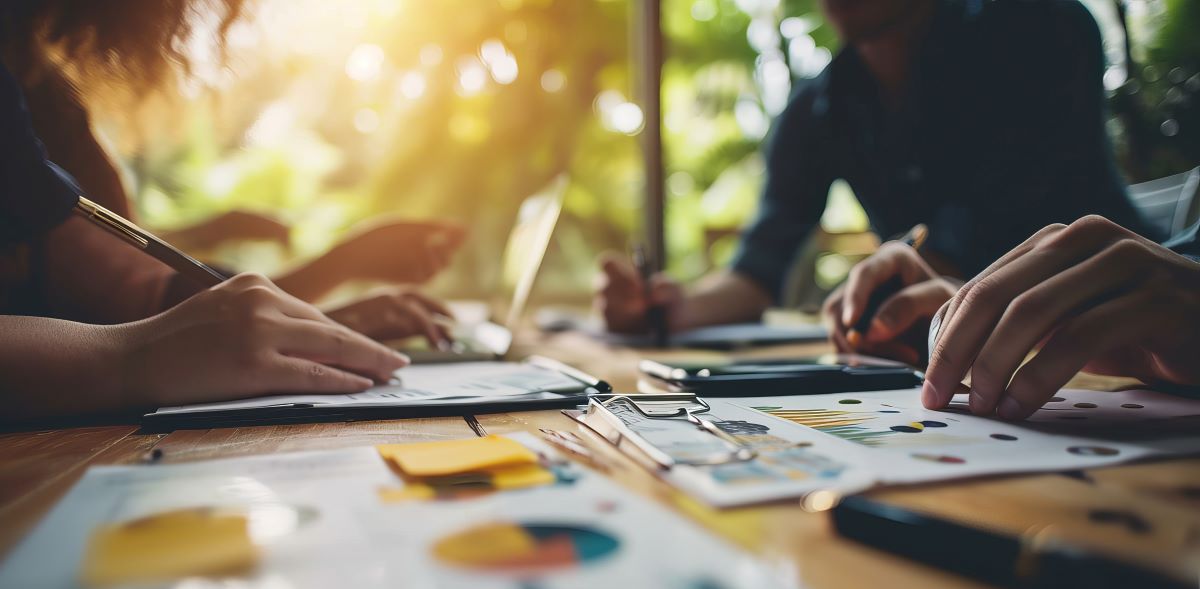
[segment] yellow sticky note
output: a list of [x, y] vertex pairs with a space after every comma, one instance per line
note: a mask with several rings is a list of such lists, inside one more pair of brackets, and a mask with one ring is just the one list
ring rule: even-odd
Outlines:
[[432, 499], [436, 497], [436, 491], [431, 487], [424, 484], [414, 483], [401, 488], [384, 488], [377, 491], [378, 496], [381, 502], [385, 503], [389, 503]]
[[249, 537], [247, 519], [244, 515], [223, 513], [205, 507], [166, 512], [118, 524], [106, 525], [94, 531], [89, 541], [80, 576], [82, 583], [89, 586], [156, 582], [190, 576], [204, 576], [237, 574], [254, 566], [259, 554]]
[[494, 488], [499, 490], [514, 489], [550, 484], [555, 482], [556, 478], [553, 472], [534, 463], [533, 465], [523, 465], [494, 469], [490, 471], [492, 484]]
[[405, 475], [417, 477], [430, 477], [482, 471], [494, 468], [537, 463], [537, 456], [523, 445], [507, 437], [493, 435], [484, 438], [407, 444], [388, 444], [375, 447], [382, 457], [393, 462]]

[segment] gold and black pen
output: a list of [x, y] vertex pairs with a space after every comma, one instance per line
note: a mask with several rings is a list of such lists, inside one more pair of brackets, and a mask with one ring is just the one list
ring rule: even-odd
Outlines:
[[214, 286], [226, 280], [227, 277], [157, 237], [128, 220], [81, 195], [74, 209], [75, 214], [114, 234], [123, 240], [206, 287]]

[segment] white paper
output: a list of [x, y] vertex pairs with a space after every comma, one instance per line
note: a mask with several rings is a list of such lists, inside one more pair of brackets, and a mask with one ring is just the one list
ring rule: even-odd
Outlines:
[[409, 366], [396, 372], [392, 383], [375, 387], [361, 393], [334, 395], [277, 395], [230, 401], [159, 408], [156, 414], [178, 414], [302, 405], [355, 408], [402, 406], [408, 404], [425, 404], [441, 402], [460, 402], [473, 399], [492, 400], [525, 396], [550, 397], [546, 392], [578, 390], [582, 383], [556, 371], [527, 363], [499, 362], [470, 362], [464, 363]]
[[[678, 465], [661, 474], [670, 483], [714, 506], [727, 507], [804, 496], [817, 491], [832, 490], [847, 492], [864, 489], [874, 482], [871, 471], [859, 460], [854, 460], [840, 440], [738, 406], [729, 400], [709, 398], [711, 411], [696, 416], [711, 422], [757, 453], [756, 459], [709, 466]], [[607, 407], [630, 428], [648, 442], [678, 461], [713, 456], [729, 449], [719, 438], [682, 419], [646, 419], [618, 402]]]
[[[777, 420], [818, 432], [841, 446], [832, 454], [870, 470], [877, 483], [912, 483], [993, 474], [1078, 469], [1109, 465], [1165, 454], [1200, 451], [1200, 433], [1196, 429], [1143, 440], [1127, 435], [1138, 424], [1200, 413], [1200, 402], [1146, 391], [1115, 393], [1065, 390], [1058, 398], [1023, 423], [972, 416], [961, 402], [953, 402], [949, 411], [932, 411], [922, 408], [919, 389], [889, 391], [735, 399], [739, 406], [761, 409]], [[1105, 428], [1082, 429], [1072, 424], [1093, 420]], [[1144, 405], [1141, 409], [1120, 408], [1121, 403]]]
[[[670, 511], [621, 488], [601, 476], [577, 466], [568, 466], [576, 481], [458, 500], [381, 503], [377, 490], [403, 487], [403, 482], [389, 470], [373, 448], [285, 454], [168, 465], [93, 467], [0, 567], [0, 587], [74, 588], [88, 535], [98, 526], [185, 507], [219, 506], [248, 512], [251, 537], [264, 548], [258, 569], [228, 585], [242, 588], [371, 587], [514, 588], [712, 587], [749, 588], [796, 587], [792, 570], [767, 566]], [[616, 550], [577, 566], [538, 574], [474, 572], [440, 560], [430, 549], [435, 543], [489, 522], [578, 527], [616, 540]], [[556, 457], [552, 449], [526, 433], [512, 436], [545, 456]]]

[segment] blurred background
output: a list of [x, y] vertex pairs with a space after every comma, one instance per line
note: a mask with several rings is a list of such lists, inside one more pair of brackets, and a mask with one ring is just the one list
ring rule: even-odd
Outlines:
[[[520, 202], [565, 172], [568, 179], [564, 211], [536, 289], [536, 301], [581, 302], [588, 300], [598, 254], [604, 250], [625, 251], [641, 234], [644, 179], [638, 136], [649, 123], [634, 98], [636, 0], [258, 0], [229, 32], [225, 54], [198, 39], [185, 49], [197, 61], [178, 101], [154, 103], [137, 113], [113, 113], [96, 121], [123, 165], [141, 221], [152, 229], [169, 230], [237, 209], [265, 212], [291, 226], [291, 247], [266, 242], [228, 244], [205, 255], [226, 266], [271, 273], [322, 253], [357, 222], [380, 215], [451, 220], [469, 228], [470, 236], [451, 267], [426, 288], [448, 298], [476, 298], [501, 290], [500, 255]], [[662, 85], [668, 270], [685, 281], [727, 262], [735, 250], [737, 231], [753, 214], [764, 170], [758, 147], [794, 89], [819, 73], [837, 49], [834, 33], [824, 25], [814, 0], [662, 0], [662, 32], [666, 54]], [[1182, 171], [1200, 163], [1200, 0], [1085, 1], [1101, 25], [1110, 66], [1104, 80], [1111, 107], [1110, 128], [1127, 180], [1135, 182]], [[875, 245], [864, 215], [846, 184], [832, 189], [823, 229], [803, 261], [796, 300], [811, 306]]]

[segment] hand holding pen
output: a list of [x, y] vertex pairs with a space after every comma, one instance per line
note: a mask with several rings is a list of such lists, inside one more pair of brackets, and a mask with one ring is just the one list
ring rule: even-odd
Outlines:
[[643, 246], [639, 245], [634, 247], [633, 260], [643, 284], [644, 296], [647, 306], [645, 314], [645, 321], [650, 330], [654, 347], [663, 348], [669, 346], [669, 332], [666, 307], [655, 299], [652, 280], [654, 273], [652, 265]]
[[[601, 260], [601, 280], [597, 287], [595, 303], [597, 309], [604, 318], [607, 329], [613, 333], [640, 334], [652, 333], [657, 325], [660, 343], [663, 335], [667, 334], [673, 321], [677, 321], [680, 307], [684, 300], [684, 290], [680, 284], [661, 273], [654, 273], [645, 256], [634, 249], [632, 257], [612, 252], [604, 254]], [[655, 307], [662, 311], [652, 311]]]
[[928, 232], [924, 225], [917, 225], [900, 239], [883, 244], [876, 253], [853, 268], [846, 283], [831, 294], [824, 306], [823, 313], [831, 326], [831, 337], [839, 352], [857, 352], [890, 358], [916, 365], [921, 364], [927, 354], [924, 345], [928, 321], [943, 303], [955, 294], [958, 284], [940, 275], [929, 266], [918, 252]]

